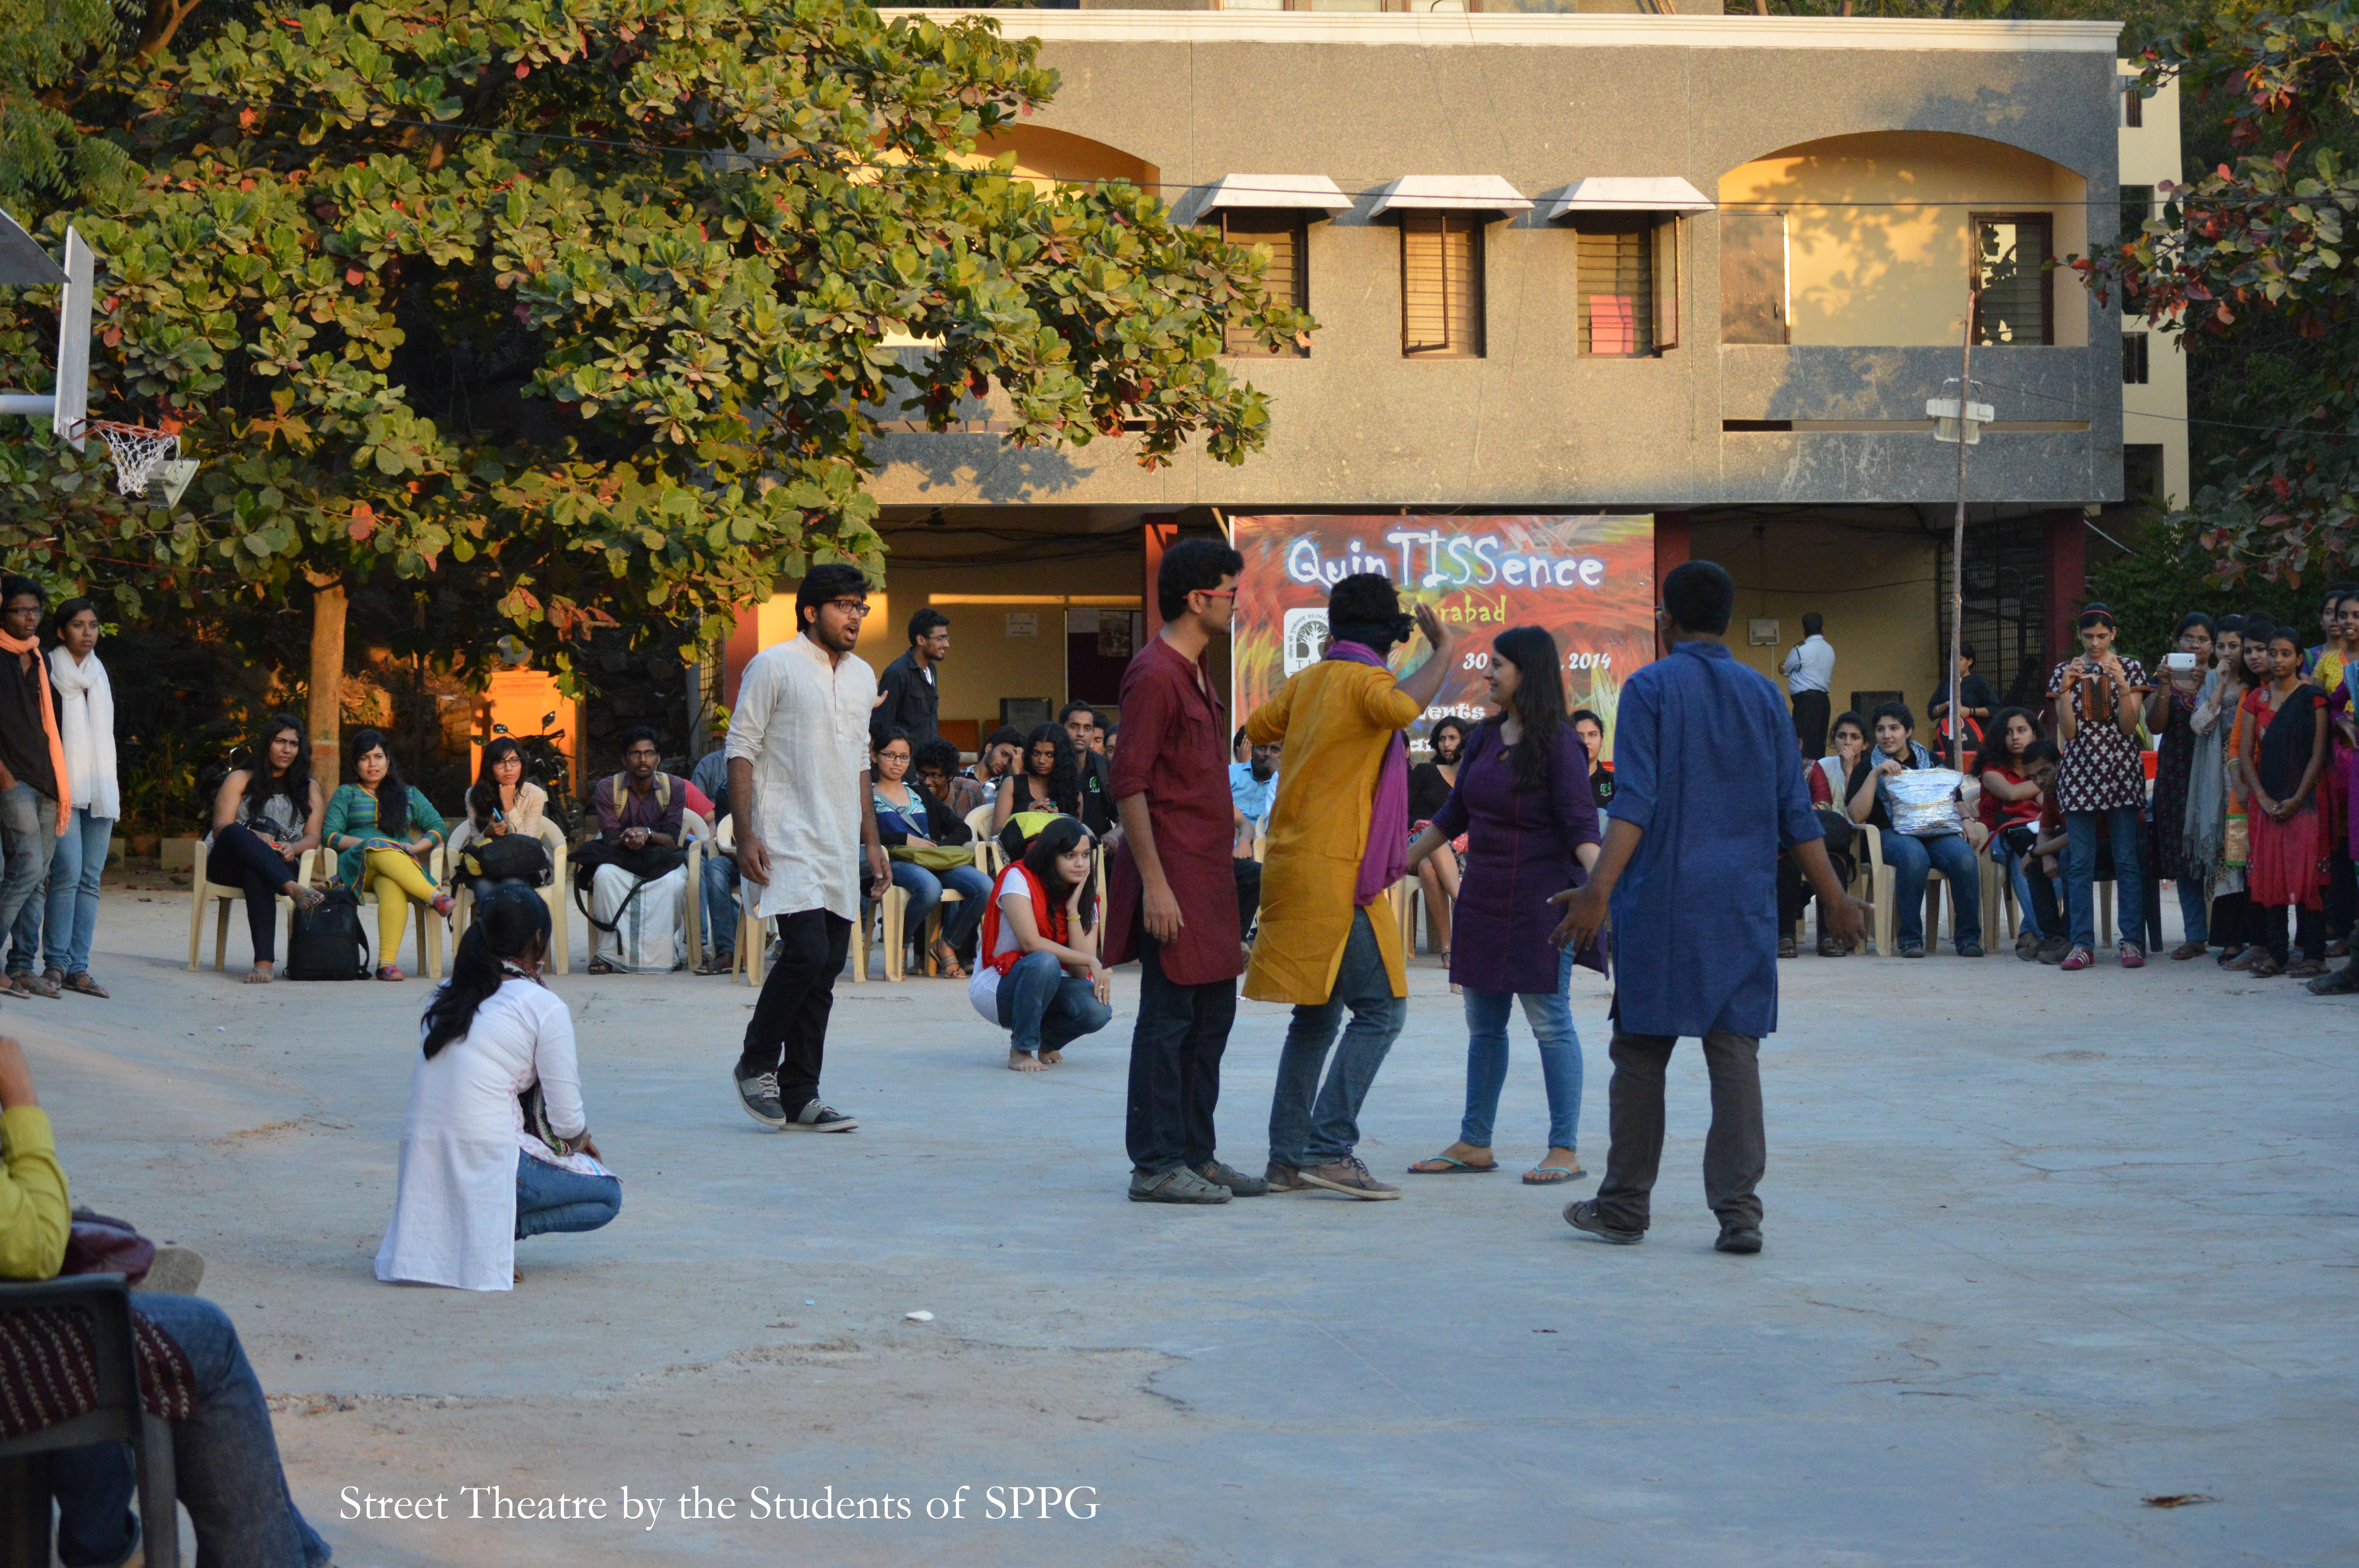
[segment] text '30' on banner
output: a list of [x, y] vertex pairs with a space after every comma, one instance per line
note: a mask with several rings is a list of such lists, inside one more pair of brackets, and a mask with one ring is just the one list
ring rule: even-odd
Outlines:
[[[1484, 680], [1493, 636], [1512, 626], [1538, 625], [1552, 633], [1564, 658], [1568, 708], [1591, 708], [1603, 719], [1610, 758], [1619, 687], [1628, 672], [1651, 660], [1656, 653], [1653, 517], [1649, 515], [1263, 515], [1234, 516], [1234, 543], [1245, 560], [1232, 632], [1235, 711], [1242, 719], [1326, 650], [1326, 596], [1334, 583], [1353, 573], [1381, 571], [1400, 588], [1405, 611], [1426, 602], [1464, 639], [1437, 697], [1409, 733], [1419, 745], [1431, 723], [1448, 714], [1476, 721], [1485, 714]], [[1404, 673], [1427, 655], [1422, 641], [1394, 650], [1395, 671]]]

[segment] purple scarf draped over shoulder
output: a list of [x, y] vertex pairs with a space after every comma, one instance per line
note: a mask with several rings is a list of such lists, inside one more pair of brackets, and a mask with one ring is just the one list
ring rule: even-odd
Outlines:
[[[1355, 888], [1355, 905], [1364, 907], [1385, 894], [1405, 874], [1408, 837], [1408, 753], [1404, 737], [1397, 730], [1389, 738], [1374, 794], [1369, 835]], [[1386, 660], [1365, 644], [1339, 639], [1329, 646], [1323, 657], [1389, 669]]]

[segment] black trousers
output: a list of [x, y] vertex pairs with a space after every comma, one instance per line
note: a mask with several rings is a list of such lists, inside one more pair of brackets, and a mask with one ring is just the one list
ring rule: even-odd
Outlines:
[[2210, 946], [2217, 948], [2242, 947], [2251, 940], [2246, 933], [2249, 915], [2247, 892], [2240, 891], [2216, 895], [2212, 902], [2208, 925]]
[[1821, 691], [1792, 693], [1791, 701], [1795, 731], [1804, 749], [1803, 755], [1812, 761], [1824, 755], [1831, 716], [1831, 694]]
[[736, 1075], [740, 1079], [774, 1069], [779, 1076], [779, 1098], [791, 1118], [818, 1097], [833, 984], [844, 968], [850, 946], [851, 922], [822, 908], [775, 917], [780, 947], [757, 1000], [745, 1036]]
[[[1665, 1132], [1664, 1085], [1676, 1038], [1617, 1033], [1611, 1043], [1610, 1137], [1606, 1173], [1598, 1191], [1598, 1218], [1610, 1227], [1644, 1232], [1649, 1225], [1651, 1192], [1657, 1182]], [[1713, 1030], [1701, 1041], [1711, 1085], [1712, 1118], [1704, 1146], [1703, 1174], [1706, 1201], [1724, 1227], [1759, 1227], [1763, 1210], [1755, 1189], [1766, 1168], [1766, 1139], [1756, 1038]]]
[[2359, 881], [2354, 881], [2354, 862], [2339, 845], [2331, 848], [2328, 854], [2330, 879], [2323, 896], [2324, 930], [2327, 940], [2345, 940], [2353, 931], [2355, 915], [2359, 915]]
[[2288, 945], [2288, 911], [2286, 906], [2255, 906], [2262, 930], [2259, 939], [2265, 943], [2271, 957], [2281, 966], [2288, 963], [2295, 947], [2301, 957], [2312, 960], [2322, 958], [2326, 939], [2321, 911], [2304, 905], [2293, 906], [2292, 946]]
[[1221, 1062], [1237, 1007], [1235, 979], [1181, 986], [1165, 976], [1155, 938], [1142, 935], [1141, 985], [1129, 1066], [1126, 1146], [1135, 1170], [1156, 1174], [1182, 1164], [1198, 1169], [1216, 1157], [1214, 1114], [1219, 1096]]
[[241, 887], [255, 962], [275, 962], [276, 902], [284, 885], [295, 878], [297, 865], [281, 857], [271, 844], [243, 825], [233, 824], [216, 830], [207, 859], [206, 880], [221, 885]]
[[1232, 865], [1238, 903], [1240, 935], [1246, 942], [1251, 940], [1261, 895], [1262, 862], [1254, 859], [1233, 860]]

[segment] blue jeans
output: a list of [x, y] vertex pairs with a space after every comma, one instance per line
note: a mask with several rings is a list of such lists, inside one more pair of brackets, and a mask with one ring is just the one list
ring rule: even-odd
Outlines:
[[2207, 885], [2201, 880], [2181, 876], [2176, 880], [2177, 895], [2182, 916], [2182, 942], [2209, 943], [2208, 919], [2210, 902]]
[[619, 1182], [615, 1177], [584, 1174], [538, 1159], [519, 1149], [517, 1164], [516, 1238], [520, 1239], [549, 1232], [578, 1232], [597, 1229], [616, 1217], [622, 1200]]
[[908, 900], [904, 916], [904, 932], [914, 940], [927, 917], [940, 905], [945, 886], [957, 890], [962, 898], [942, 915], [940, 935], [954, 951], [962, 948], [981, 920], [991, 891], [991, 881], [973, 866], [962, 866], [937, 872], [906, 861], [891, 861], [892, 883], [907, 892]]
[[[60, 841], [55, 830], [56, 802], [40, 795], [29, 784], [18, 783], [0, 793], [0, 855], [5, 855], [5, 874], [0, 874], [0, 931], [15, 932], [18, 917], [46, 881]], [[20, 958], [30, 964], [29, 945], [10, 956], [13, 968]]]
[[1582, 1080], [1582, 1064], [1578, 1035], [1570, 1015], [1567, 989], [1574, 957], [1569, 949], [1563, 951], [1559, 965], [1559, 989], [1545, 993], [1509, 993], [1464, 989], [1464, 1011], [1469, 1035], [1465, 1108], [1460, 1141], [1477, 1149], [1492, 1147], [1495, 1119], [1509, 1064], [1507, 1025], [1512, 1003], [1518, 999], [1538, 1044], [1549, 1114], [1549, 1147], [1575, 1150]]
[[1000, 1024], [1011, 1031], [1010, 1049], [1027, 1052], [1061, 1050], [1071, 1041], [1103, 1029], [1113, 1017], [1110, 1006], [1098, 1000], [1092, 981], [1071, 975], [1052, 953], [1034, 952], [1020, 958], [1000, 980], [995, 998]]
[[1980, 942], [1979, 877], [1974, 850], [1962, 834], [1947, 834], [1937, 838], [1922, 838], [1895, 832], [1881, 834], [1882, 856], [1896, 873], [1896, 940], [1899, 946], [1921, 945], [1924, 937], [1924, 898], [1930, 870], [1938, 868], [1952, 890], [1956, 914], [1954, 943]]
[[[1321, 1166], [1352, 1154], [1358, 1140], [1357, 1115], [1375, 1075], [1406, 1021], [1407, 999], [1395, 997], [1366, 907], [1356, 910], [1329, 1000], [1295, 1006], [1279, 1062], [1269, 1121], [1270, 1161], [1295, 1169]], [[1347, 1008], [1352, 1015], [1338, 1042], [1337, 1024]], [[1331, 1046], [1334, 1051], [1333, 1066], [1321, 1077]]]
[[733, 857], [711, 852], [701, 859], [701, 881], [702, 919], [706, 944], [716, 957], [734, 953], [737, 921], [736, 891], [740, 882], [740, 872]]
[[134, 1454], [128, 1444], [117, 1441], [53, 1451], [45, 1455], [49, 1494], [58, 1505], [56, 1555], [66, 1568], [121, 1568], [140, 1538], [139, 1527], [131, 1511], [136, 1479]]
[[2095, 949], [2094, 880], [2100, 820], [2106, 825], [2115, 873], [2116, 910], [2122, 941], [2135, 944], [2142, 924], [2144, 883], [2141, 856], [2143, 827], [2139, 811], [2131, 806], [2102, 812], [2074, 811], [2064, 814], [2067, 835], [2066, 875], [2071, 941], [2074, 946]]
[[[195, 1376], [195, 1414], [172, 1425], [177, 1492], [195, 1525], [198, 1562], [253, 1568], [321, 1568], [331, 1560], [330, 1547], [306, 1524], [288, 1493], [266, 1399], [228, 1316], [212, 1302], [191, 1297], [144, 1292], [134, 1296], [135, 1308], [158, 1325], [184, 1352]], [[92, 1545], [110, 1546], [126, 1529], [122, 1511], [128, 1500], [129, 1451], [124, 1444], [100, 1444], [69, 1453], [97, 1457], [59, 1487], [61, 1455], [51, 1463], [52, 1485], [61, 1507], [60, 1545], [74, 1544], [62, 1557], [68, 1563], [120, 1561], [119, 1555], [83, 1555]], [[103, 1519], [91, 1515], [92, 1508], [109, 1510]]]
[[[56, 841], [45, 899], [27, 899], [14, 924], [6, 966], [8, 972], [28, 972], [52, 967], [69, 978], [87, 971], [94, 933], [102, 874], [106, 862], [114, 820], [92, 816], [88, 807], [75, 807], [67, 833]], [[46, 955], [39, 951], [46, 939]]]
[[1989, 853], [2006, 873], [2020, 914], [2020, 928], [2040, 942], [2061, 934], [2061, 924], [2052, 884], [2030, 857], [2017, 854], [2007, 845], [2003, 835], [1995, 835], [1990, 841]]

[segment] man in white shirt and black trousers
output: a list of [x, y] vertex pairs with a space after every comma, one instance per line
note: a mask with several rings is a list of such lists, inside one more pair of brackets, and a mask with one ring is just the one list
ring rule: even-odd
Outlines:
[[813, 567], [797, 591], [798, 636], [759, 653], [744, 671], [727, 739], [729, 795], [739, 869], [758, 920], [775, 921], [781, 947], [758, 999], [734, 1076], [742, 1106], [770, 1130], [851, 1131], [858, 1122], [821, 1100], [820, 1079], [834, 981], [845, 965], [853, 922], [860, 917], [862, 876], [881, 895], [890, 872], [874, 815], [868, 757], [869, 716], [878, 690], [874, 669], [853, 653], [866, 610], [867, 581], [856, 568], [833, 564]]
[[1836, 654], [1822, 634], [1823, 616], [1814, 611], [1802, 616], [1803, 642], [1789, 651], [1780, 669], [1788, 683], [1796, 733], [1801, 744], [1801, 756], [1813, 760], [1824, 755], [1831, 714], [1831, 686]]

